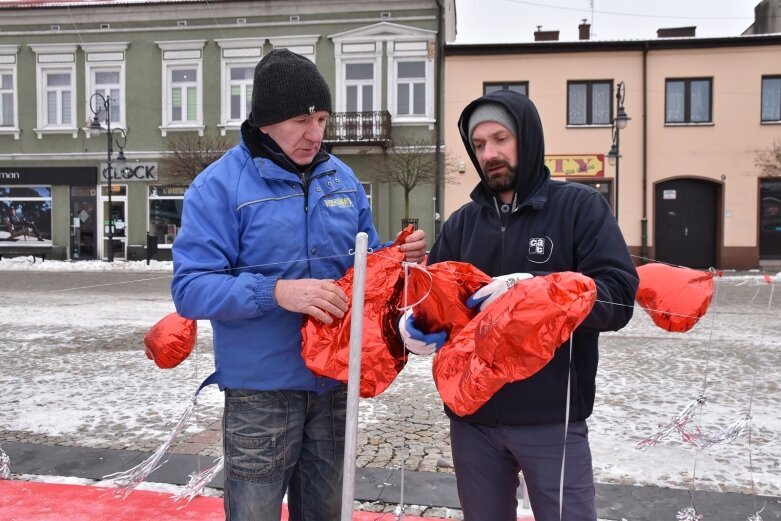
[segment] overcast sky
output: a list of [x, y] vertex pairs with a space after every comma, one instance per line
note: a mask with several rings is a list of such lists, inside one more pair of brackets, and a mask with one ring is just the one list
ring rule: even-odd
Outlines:
[[611, 40], [655, 38], [657, 28], [696, 26], [696, 37], [738, 36], [753, 23], [753, 12], [758, 0], [529, 0], [456, 0], [458, 31], [456, 43], [471, 43], [524, 42], [533, 41], [533, 34], [539, 25], [544, 30], [560, 30], [560, 40], [578, 40], [578, 26], [584, 18], [591, 23], [592, 39]]

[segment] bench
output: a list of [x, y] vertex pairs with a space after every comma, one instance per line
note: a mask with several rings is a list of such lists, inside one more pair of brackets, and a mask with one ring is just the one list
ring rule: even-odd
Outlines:
[[33, 263], [37, 262], [36, 261], [36, 257], [41, 259], [44, 263], [47, 254], [50, 253], [50, 249], [46, 248], [31, 248], [23, 250], [19, 249], [14, 250], [12, 249], [8, 249], [0, 248], [0, 260], [4, 257], [33, 256]]

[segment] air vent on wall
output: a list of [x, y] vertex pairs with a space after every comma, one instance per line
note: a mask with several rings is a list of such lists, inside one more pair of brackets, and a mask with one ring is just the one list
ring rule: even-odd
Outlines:
[[300, 21], [300, 16], [296, 15], [291, 15], [289, 19], [292, 22], [296, 22]]
[[100, 28], [101, 30], [105, 30], [110, 29], [110, 24], [106, 23], [102, 24], [100, 24]]
[[381, 18], [390, 18], [391, 16], [391, 12], [381, 12], [380, 14]]
[[246, 24], [246, 18], [237, 18], [236, 21], [237, 24]]
[[58, 25], [51, 25], [51, 31], [58, 31], [60, 30], [60, 26]]
[[187, 25], [187, 21], [185, 20], [181, 20], [177, 21], [177, 26], [182, 27], [188, 26]]

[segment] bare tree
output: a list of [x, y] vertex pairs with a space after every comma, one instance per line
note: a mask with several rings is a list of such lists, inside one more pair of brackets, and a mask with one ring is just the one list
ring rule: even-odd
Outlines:
[[193, 180], [200, 172], [223, 155], [229, 147], [225, 138], [208, 136], [199, 136], [188, 133], [182, 134], [172, 134], [165, 139], [166, 150], [161, 161], [161, 165], [166, 173], [172, 178], [189, 182]]
[[[376, 174], [376, 181], [387, 182], [401, 186], [404, 191], [404, 219], [409, 219], [409, 193], [419, 185], [431, 184], [435, 182], [437, 177], [437, 148], [431, 141], [424, 140], [402, 141], [385, 151], [385, 167]], [[456, 161], [447, 151], [439, 151], [440, 181], [446, 183], [455, 182]]]
[[781, 141], [775, 140], [773, 144], [769, 149], [758, 152], [755, 161], [755, 165], [761, 170], [763, 175], [768, 176], [781, 176]]

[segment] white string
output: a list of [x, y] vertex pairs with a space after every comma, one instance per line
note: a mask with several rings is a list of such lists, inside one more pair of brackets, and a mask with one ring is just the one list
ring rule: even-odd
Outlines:
[[560, 517], [560, 521], [563, 519], [563, 500], [564, 488], [565, 468], [567, 440], [568, 428], [570, 416], [571, 370], [573, 347], [573, 336], [571, 333], [569, 341], [569, 359], [567, 383], [567, 394], [565, 410], [564, 440], [560, 478], [559, 505]]

